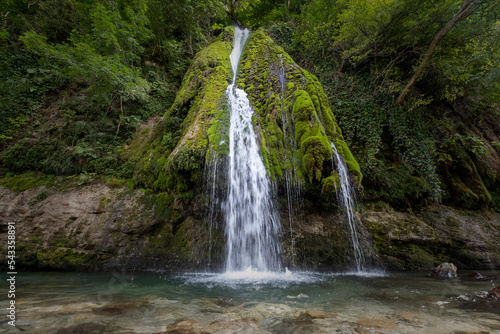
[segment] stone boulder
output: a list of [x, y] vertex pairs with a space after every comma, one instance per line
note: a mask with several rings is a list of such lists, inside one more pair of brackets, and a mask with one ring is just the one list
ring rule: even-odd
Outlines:
[[442, 263], [433, 269], [432, 274], [433, 277], [444, 278], [457, 278], [457, 270], [456, 266], [452, 263], [450, 263], [444, 262], [446, 263]]

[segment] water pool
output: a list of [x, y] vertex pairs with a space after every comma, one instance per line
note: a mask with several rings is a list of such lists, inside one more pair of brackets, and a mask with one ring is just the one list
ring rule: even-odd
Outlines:
[[[123, 272], [101, 273], [67, 273], [57, 272], [19, 273], [16, 278], [16, 327], [9, 326], [4, 316], [0, 333], [97, 333], [496, 333], [500, 332], [500, 303], [486, 299], [486, 292], [494, 286], [500, 285], [500, 271], [480, 272], [486, 279], [478, 280], [468, 277], [469, 272], [460, 272], [460, 279], [446, 280], [431, 278], [427, 272], [380, 273], [362, 275], [335, 273], [285, 273], [277, 275], [255, 275], [251, 272], [237, 275], [197, 273], [166, 275], [158, 273], [133, 273]], [[6, 309], [7, 301], [2, 297], [1, 308]]]

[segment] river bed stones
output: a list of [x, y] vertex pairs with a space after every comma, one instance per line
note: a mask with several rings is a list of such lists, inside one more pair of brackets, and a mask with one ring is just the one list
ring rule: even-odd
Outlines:
[[497, 286], [493, 288], [488, 292], [488, 296], [491, 297], [498, 299], [500, 299], [500, 286]]

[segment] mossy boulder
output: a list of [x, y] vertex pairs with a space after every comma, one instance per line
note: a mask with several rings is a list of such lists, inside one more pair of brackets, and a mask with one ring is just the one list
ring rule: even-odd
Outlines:
[[[260, 130], [260, 144], [264, 162], [271, 177], [276, 180], [282, 179], [285, 171], [292, 169], [301, 181], [321, 185], [335, 173], [332, 166], [332, 143], [336, 146], [339, 153], [344, 159], [356, 183], [360, 184], [362, 176], [359, 166], [348, 147], [337, 124], [322, 87], [317, 78], [296, 64], [286, 52], [272, 41], [263, 31], [259, 30], [250, 36], [242, 56], [238, 81], [238, 85], [245, 90], [255, 111], [256, 123]], [[334, 187], [323, 187], [323, 191], [331, 191]]]
[[231, 77], [231, 68], [229, 58], [232, 48], [233, 28], [227, 28], [216, 41], [198, 53], [184, 78], [173, 105], [166, 111], [162, 119], [145, 135], [141, 132], [137, 134], [135, 138], [144, 138], [143, 142], [134, 138], [129, 150], [136, 153], [136, 148], [140, 147], [142, 151], [140, 155], [131, 155], [137, 162], [134, 179], [136, 185], [141, 185], [158, 192], [165, 191], [172, 191], [189, 199], [194, 197], [190, 190], [196, 182], [200, 182], [202, 178], [205, 159], [209, 142], [220, 142], [220, 124], [224, 124], [225, 120], [224, 94]]
[[[286, 52], [261, 31], [257, 31], [249, 37], [240, 61], [237, 85], [246, 91], [254, 111], [254, 126], [261, 150], [262, 159], [270, 177], [282, 185], [286, 177], [293, 175], [295, 184], [313, 184], [312, 191], [331, 191], [334, 187], [322, 187], [326, 180], [336, 175], [332, 161], [332, 143], [344, 159], [355, 182], [359, 185], [362, 178], [359, 166], [343, 138], [325, 94], [317, 78], [297, 65]], [[230, 112], [227, 101], [226, 90], [232, 76], [229, 58], [232, 48], [233, 28], [227, 28], [216, 41], [201, 51], [195, 58], [183, 81], [174, 103], [161, 119], [151, 129], [140, 129], [128, 149], [130, 158], [137, 162], [134, 177], [135, 184], [143, 186], [157, 192], [171, 192], [188, 201], [200, 193], [204, 166], [215, 158], [222, 159], [229, 153], [229, 120]], [[139, 148], [143, 154], [137, 154]]]

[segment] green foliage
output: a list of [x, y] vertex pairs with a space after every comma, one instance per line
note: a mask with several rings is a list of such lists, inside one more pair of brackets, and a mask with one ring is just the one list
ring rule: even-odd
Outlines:
[[464, 136], [458, 133], [456, 133], [453, 137], [455, 138], [452, 138], [460, 142], [465, 149], [474, 154], [477, 156], [489, 155], [489, 152], [484, 143], [477, 137], [471, 134]]
[[9, 172], [0, 178], [0, 185], [1, 185], [14, 191], [19, 192], [35, 187], [40, 186], [46, 186], [53, 185], [55, 180], [54, 176], [50, 175], [46, 175], [42, 173], [38, 172], [28, 172], [20, 174], [16, 174]]
[[[51, 69], [51, 73], [60, 74], [72, 80], [82, 80], [89, 85], [89, 94], [106, 105], [112, 100], [114, 95], [118, 95], [124, 100], [145, 98], [149, 87], [147, 81], [140, 77], [140, 71], [130, 66], [139, 59], [137, 54], [143, 51], [138, 39], [149, 35], [149, 31], [143, 26], [146, 22], [144, 15], [144, 10], [138, 12], [136, 16], [131, 17], [133, 9], [126, 6], [123, 13], [107, 8], [100, 3], [90, 10], [92, 37], [74, 30], [68, 40], [69, 43], [53, 44], [47, 42], [47, 38], [33, 31], [26, 32], [21, 38], [26, 47], [45, 57], [44, 62], [48, 68], [55, 60], [61, 65]], [[123, 24], [112, 24], [118, 22]]]
[[418, 108], [409, 112], [404, 108], [394, 106], [392, 99], [381, 93], [373, 94], [373, 76], [365, 76], [344, 74], [333, 78], [327, 76], [321, 79], [327, 83], [327, 90], [333, 110], [337, 117], [344, 136], [360, 165], [365, 178], [366, 195], [370, 198], [381, 198], [399, 207], [404, 207], [412, 203], [420, 203], [426, 196], [433, 200], [439, 200], [442, 195], [441, 183], [436, 168], [436, 149], [433, 137], [433, 125], [434, 119], [430, 117], [426, 109]]
[[221, 28], [221, 23], [224, 19], [223, 9], [220, 2], [216, 0], [193, 0], [188, 2], [177, 0], [171, 1], [149, 0], [147, 16], [150, 23], [149, 25], [153, 34], [152, 45], [148, 50], [153, 58], [158, 58], [167, 65], [167, 71], [179, 79], [183, 77], [188, 67], [193, 56], [204, 47], [207, 46], [207, 37], [214, 32], [213, 27]]
[[[57, 174], [71, 174], [83, 172], [98, 173], [120, 177], [130, 177], [134, 164], [124, 162], [119, 156], [121, 148], [130, 138], [141, 120], [147, 119], [151, 114], [163, 113], [172, 102], [176, 89], [175, 84], [164, 72], [164, 67], [151, 62], [141, 63], [145, 44], [151, 39], [151, 33], [147, 27], [146, 8], [145, 2], [140, 0], [109, 2], [57, 0], [49, 3], [37, 2], [30, 4], [20, 2], [16, 5], [12, 2], [7, 3], [9, 28], [10, 34], [2, 33], [2, 42], [0, 46], [0, 108], [6, 112], [0, 113], [0, 144], [5, 145], [11, 140], [16, 139], [0, 156], [4, 166], [16, 171], [37, 170]], [[17, 39], [19, 35], [27, 49], [21, 49]]]
[[[318, 67], [317, 59], [325, 59], [335, 69], [343, 70], [348, 66], [369, 66], [371, 72], [377, 74], [376, 81], [380, 89], [392, 94], [400, 91], [427, 49], [435, 33], [455, 14], [462, 3], [462, 0], [448, 0], [437, 3], [406, 0], [379, 0], [375, 1], [359, 0], [313, 0], [304, 7], [299, 17], [295, 35], [295, 45], [291, 46], [293, 56], [310, 67]], [[426, 94], [442, 99], [454, 100], [458, 96], [479, 94], [497, 103], [500, 91], [496, 79], [499, 75], [498, 66], [500, 48], [498, 42], [498, 24], [496, 18], [500, 12], [500, 6], [493, 1], [485, 1], [470, 16], [458, 22], [443, 40], [431, 61], [427, 74], [418, 88]]]
[[382, 135], [383, 129], [387, 124], [387, 116], [390, 103], [382, 94], [371, 95], [373, 88], [367, 78], [345, 75], [333, 78], [325, 78], [326, 87], [326, 91], [330, 98], [332, 108], [337, 117], [344, 136], [349, 143], [355, 144], [355, 152], [357, 157], [363, 165], [364, 168], [372, 168], [376, 163], [375, 158], [381, 147], [382, 143]]
[[[489, 168], [500, 149], [491, 133], [481, 125], [500, 102], [500, 46], [498, 37], [500, 5], [495, 1], [484, 1], [476, 11], [456, 24], [440, 43], [405, 107], [395, 107], [394, 98], [414, 71], [435, 34], [457, 11], [462, 1], [361, 0], [259, 1], [239, 0], [236, 7], [236, 15], [247, 27], [267, 27], [266, 33], [284, 48], [269, 47], [271, 58], [262, 57], [261, 45], [269, 46], [268, 37], [260, 32], [253, 33], [262, 45], [248, 44], [242, 64], [250, 75], [241, 75], [238, 84], [247, 91], [256, 112], [255, 124], [260, 127], [261, 150], [266, 167], [273, 178], [279, 178], [295, 163], [300, 176], [331, 192], [335, 176], [331, 174], [329, 141], [334, 142], [359, 182], [364, 172], [365, 197], [376, 200], [382, 199], [402, 208], [440, 199], [470, 208], [498, 206], [497, 182]], [[191, 189], [201, 177], [207, 147], [227, 155], [227, 112], [222, 96], [231, 72], [227, 60], [233, 31], [222, 26], [230, 21], [224, 14], [223, 1], [201, 1], [120, 0], [109, 2], [90, 0], [19, 1], [0, 2], [0, 156], [2, 167], [20, 174], [28, 170], [58, 175], [75, 175], [70, 182], [84, 184], [104, 174], [111, 186], [142, 186], [159, 192], [176, 191], [181, 199], [189, 200], [196, 194]], [[140, 145], [130, 141], [139, 124], [151, 116], [162, 114], [163, 122], [149, 132], [136, 135]], [[26, 189], [38, 184], [38, 174], [28, 177], [4, 177], [2, 182], [16, 189]], [[281, 65], [287, 69], [283, 96], [276, 93], [282, 88], [275, 76]], [[291, 131], [296, 151], [286, 146], [285, 131]], [[287, 147], [286, 154], [300, 156], [297, 161], [285, 161], [281, 156]], [[286, 52], [320, 79], [292, 63]], [[283, 119], [282, 110], [294, 111], [293, 119]], [[322, 91], [319, 82], [323, 84], [328, 100]]]
[[291, 2], [283, 1], [279, 2], [267, 0], [253, 0], [255, 1], [240, 2], [237, 15], [244, 25], [254, 29], [256, 29], [269, 23], [269, 22], [276, 23], [290, 20], [298, 9], [300, 1], [293, 1], [292, 8], [287, 8], [287, 4]]
[[430, 119], [425, 117], [427, 116], [427, 110], [415, 110], [410, 113], [406, 113], [396, 108], [390, 109], [389, 120], [389, 128], [393, 138], [394, 146], [403, 159], [403, 161], [419, 171], [427, 181], [432, 191], [432, 200], [439, 201], [442, 195], [441, 183], [436, 170], [435, 158], [436, 150], [435, 143], [432, 137]]
[[12, 139], [21, 131], [25, 128], [30, 119], [43, 103], [45, 95], [51, 91], [56, 85], [60, 83], [54, 76], [49, 74], [49, 70], [39, 65], [36, 58], [33, 54], [20, 52], [12, 52], [7, 45], [2, 45], [0, 49], [0, 147], [8, 141]]

